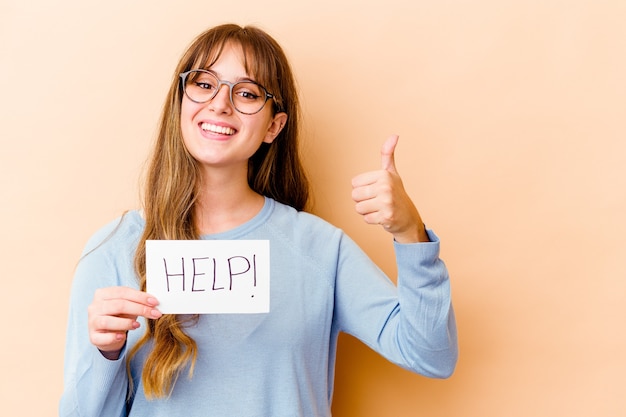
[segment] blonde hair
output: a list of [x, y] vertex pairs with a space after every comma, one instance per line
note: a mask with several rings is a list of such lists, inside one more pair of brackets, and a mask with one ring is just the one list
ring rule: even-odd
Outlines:
[[[272, 102], [274, 112], [285, 112], [288, 116], [286, 125], [271, 144], [263, 143], [258, 151], [249, 159], [248, 182], [254, 191], [300, 210], [306, 210], [309, 200], [309, 183], [302, 165], [298, 143], [300, 110], [293, 74], [283, 50], [273, 38], [263, 31], [252, 26], [242, 27], [232, 24], [226, 24], [208, 30], [198, 36], [183, 55], [175, 71], [163, 110], [156, 142], [148, 168], [144, 194], [145, 229], [137, 248], [134, 261], [142, 291], [146, 289], [145, 264], [145, 240], [176, 239], [180, 240], [199, 239], [199, 234], [195, 226], [194, 207], [201, 186], [198, 164], [184, 146], [181, 133], [180, 112], [183, 93], [178, 74], [194, 68], [208, 68], [218, 59], [226, 43], [232, 42], [241, 46], [244, 52], [246, 72], [275, 96]], [[187, 368], [189, 377], [193, 376], [193, 371], [198, 352], [196, 342], [185, 333], [184, 328], [189, 319], [176, 315], [165, 315], [158, 320], [148, 320], [146, 332], [130, 352], [127, 366], [130, 373], [130, 361], [148, 342], [152, 342], [152, 347], [147, 356], [142, 375], [143, 386], [146, 398], [159, 398], [170, 394], [179, 375]]]

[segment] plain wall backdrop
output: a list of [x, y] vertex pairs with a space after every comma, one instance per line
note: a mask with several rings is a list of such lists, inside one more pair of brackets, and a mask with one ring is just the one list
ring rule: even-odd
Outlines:
[[218, 23], [258, 24], [284, 46], [298, 79], [303, 103], [306, 163], [314, 182], [315, 212], [348, 232], [390, 276], [396, 276], [390, 236], [375, 226], [367, 226], [352, 208], [350, 179], [358, 173], [380, 167], [379, 147], [391, 132], [401, 135], [396, 154], [397, 168], [425, 220], [442, 238], [442, 256], [450, 270], [459, 331], [460, 359], [456, 372], [449, 380], [430, 380], [392, 366], [349, 336], [341, 338], [333, 414], [339, 417], [422, 416], [436, 417], [625, 416], [626, 334], [623, 327], [626, 310], [626, 127], [626, 1], [614, 0], [343, 1], [155, 1], [0, 0], [1, 256], [0, 310], [3, 318], [0, 389], [1, 414], [9, 416], [55, 416], [62, 387], [62, 368], [69, 287], [80, 252], [91, 233], [127, 209], [138, 208], [140, 181], [169, 81], [179, 56], [195, 35]]

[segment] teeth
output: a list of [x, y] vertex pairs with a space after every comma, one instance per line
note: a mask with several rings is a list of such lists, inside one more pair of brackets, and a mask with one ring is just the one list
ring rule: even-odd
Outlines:
[[223, 126], [219, 126], [207, 123], [202, 123], [201, 128], [206, 131], [209, 131], [215, 133], [229, 135], [233, 135], [235, 132], [235, 130], [231, 128]]

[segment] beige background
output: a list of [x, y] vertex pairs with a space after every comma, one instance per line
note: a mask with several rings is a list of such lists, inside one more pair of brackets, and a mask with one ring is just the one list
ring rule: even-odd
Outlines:
[[0, 402], [3, 416], [54, 416], [62, 387], [62, 361], [68, 293], [74, 266], [84, 243], [95, 230], [128, 208], [137, 207], [138, 183], [171, 73], [180, 54], [195, 35], [212, 25], [229, 21], [258, 24], [278, 38], [290, 57], [302, 90], [306, 132], [306, 160], [315, 185], [316, 213], [348, 231], [391, 276], [395, 274], [391, 245], [386, 233], [364, 224], [351, 208], [350, 179], [359, 172], [379, 167], [379, 146], [389, 133], [400, 134], [397, 165], [426, 222], [443, 238], [442, 255], [451, 272], [462, 354], [454, 377], [444, 381], [426, 379], [398, 369], [346, 336], [341, 341], [334, 410], [336, 416], [480, 416], [622, 416], [626, 414], [625, 383], [626, 243], [626, 127], [626, 2], [619, 0], [492, 0], [278, 1], [243, 0], [227, 2], [185, 1], [0, 1], [1, 235], [1, 277], [0, 307], [3, 318], [1, 351]]

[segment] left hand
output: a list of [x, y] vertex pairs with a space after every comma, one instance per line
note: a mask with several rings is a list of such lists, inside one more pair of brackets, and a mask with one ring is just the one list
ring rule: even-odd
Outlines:
[[395, 167], [394, 154], [398, 139], [398, 135], [392, 135], [384, 143], [381, 150], [382, 169], [363, 173], [353, 178], [352, 183], [353, 188], [352, 197], [356, 203], [355, 208], [357, 213], [361, 214], [366, 222], [370, 224], [381, 224], [386, 231], [393, 234], [395, 240], [400, 243], [412, 243], [429, 241], [423, 222], [417, 209], [403, 187], [402, 181]]

